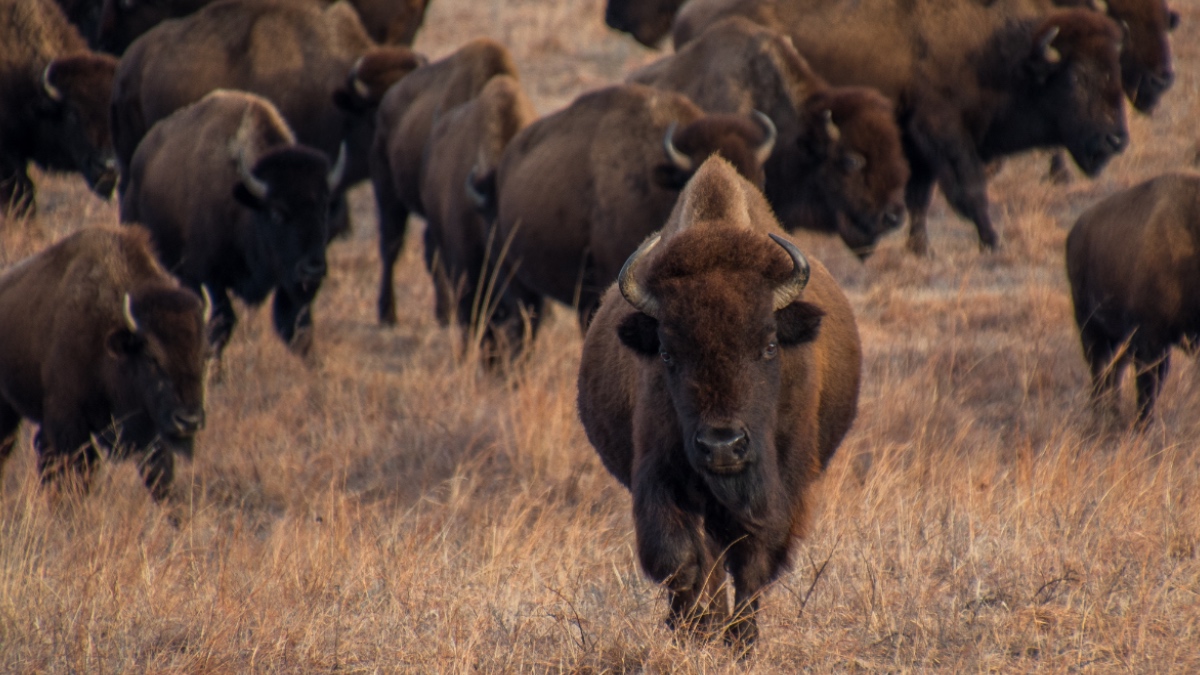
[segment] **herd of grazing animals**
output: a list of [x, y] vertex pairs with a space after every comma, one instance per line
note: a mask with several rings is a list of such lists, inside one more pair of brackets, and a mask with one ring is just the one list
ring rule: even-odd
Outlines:
[[[821, 475], [855, 417], [862, 357], [853, 311], [832, 275], [789, 237], [796, 228], [835, 233], [862, 258], [909, 213], [909, 248], [927, 253], [926, 215], [935, 183], [989, 249], [999, 244], [987, 203], [987, 163], [1032, 148], [1062, 148], [1091, 176], [1128, 145], [1124, 97], [1142, 112], [1154, 108], [1174, 80], [1167, 34], [1179, 21], [1161, 0], [690, 0], [609, 0], [606, 21], [649, 45], [672, 33], [678, 51], [539, 119], [505, 46], [481, 37], [432, 64], [409, 48], [427, 3], [356, 0], [195, 0], [164, 7], [142, 0], [0, 0], [0, 198], [9, 220], [33, 214], [35, 195], [26, 164], [80, 173], [99, 196], [119, 188], [121, 228], [85, 229], [0, 273], [0, 464], [13, 450], [22, 418], [39, 425], [34, 442], [43, 481], [71, 474], [84, 489], [98, 453], [136, 457], [146, 485], [158, 500], [169, 495], [175, 453], [188, 454], [204, 420], [206, 358], [221, 355], [236, 321], [229, 293], [257, 305], [274, 292], [272, 318], [278, 335], [301, 355], [313, 351], [311, 306], [326, 275], [325, 247], [348, 223], [345, 190], [370, 178], [379, 212], [379, 323], [397, 323], [393, 274], [411, 213], [425, 218], [425, 263], [435, 286], [436, 316], [479, 341], [488, 367], [530, 348], [547, 297], [575, 308], [585, 335], [577, 390], [580, 418], [605, 467], [632, 492], [639, 560], [647, 574], [670, 590], [669, 626], [750, 646], [760, 591], [786, 567], [810, 509], [809, 486]], [[1167, 370], [1170, 346], [1200, 340], [1199, 282], [1200, 177], [1171, 173], [1108, 198], [1080, 217], [1067, 242], [1067, 269], [1098, 404], [1110, 396], [1127, 361], [1137, 367], [1138, 421], [1145, 423]]]

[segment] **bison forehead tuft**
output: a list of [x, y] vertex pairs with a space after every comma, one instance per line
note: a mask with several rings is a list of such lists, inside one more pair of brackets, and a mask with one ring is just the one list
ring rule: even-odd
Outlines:
[[[718, 226], [714, 227], [694, 227], [683, 230], [671, 238], [652, 261], [644, 282], [654, 295], [666, 294], [682, 280], [700, 275], [722, 277], [728, 277], [731, 285], [744, 285], [761, 286], [767, 297], [774, 286], [787, 280], [793, 272], [792, 262], [783, 249], [763, 233], [744, 229]], [[734, 277], [746, 279], [740, 283], [733, 282]], [[742, 293], [753, 289], [743, 288]]]

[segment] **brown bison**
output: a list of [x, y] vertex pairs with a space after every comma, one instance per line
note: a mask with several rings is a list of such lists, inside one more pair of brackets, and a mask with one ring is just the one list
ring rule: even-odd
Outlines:
[[121, 199], [121, 220], [141, 224], [151, 231], [161, 262], [192, 289], [209, 289], [215, 306], [208, 336], [219, 358], [237, 320], [228, 295], [229, 290], [250, 304], [260, 304], [274, 289], [273, 316], [275, 330], [297, 353], [306, 354], [311, 346], [311, 304], [326, 273], [325, 247], [328, 239], [328, 208], [332, 192], [340, 181], [345, 159], [344, 150], [333, 168], [323, 153], [299, 144], [276, 108], [263, 98], [243, 92], [218, 90], [156, 124], [138, 147], [131, 164], [127, 188]]
[[762, 164], [772, 151], [777, 131], [766, 116], [707, 115], [683, 95], [629, 83], [584, 94], [567, 107], [532, 124], [511, 141], [498, 167], [495, 182], [498, 201], [494, 256], [514, 277], [511, 284], [517, 296], [538, 299], [525, 305], [535, 333], [542, 298], [546, 296], [577, 308], [581, 325], [585, 328], [602, 294], [640, 242], [664, 224], [684, 184], [707, 157], [717, 153], [731, 162], [742, 174], [761, 187], [764, 179]]
[[207, 309], [196, 295], [184, 289], [158, 265], [144, 230], [99, 228], [80, 231], [0, 274], [0, 427], [0, 470], [13, 449], [22, 417], [42, 426], [34, 441], [42, 480], [49, 481], [72, 469], [85, 487], [100, 448], [118, 457], [136, 452], [143, 480], [155, 498], [164, 498], [172, 482], [175, 452], [191, 457], [194, 436], [204, 423], [204, 322]]
[[477, 97], [441, 115], [431, 130], [421, 169], [421, 199], [425, 212], [425, 260], [435, 285], [438, 320], [445, 326], [453, 319], [465, 332], [464, 339], [479, 341], [486, 360], [499, 353], [495, 346], [498, 341], [507, 344], [520, 339], [520, 334], [496, 336], [494, 326], [512, 327], [519, 308], [505, 293], [505, 280], [496, 276], [496, 264], [488, 259], [490, 222], [494, 217], [494, 198], [490, 184], [503, 151], [511, 139], [537, 117], [517, 78], [507, 75], [492, 76]]
[[0, 0], [0, 212], [19, 216], [31, 213], [35, 205], [35, 189], [26, 169], [30, 161], [48, 170], [79, 171], [96, 194], [108, 199], [117, 180], [109, 125], [108, 104], [116, 63], [111, 57], [93, 54], [53, 0]]
[[1193, 244], [1200, 236], [1200, 174], [1168, 173], [1102, 200], [1081, 215], [1067, 237], [1066, 264], [1082, 346], [1092, 372], [1094, 397], [1099, 403], [1106, 395], [1116, 395], [1124, 367], [1132, 362], [1136, 373], [1138, 420], [1144, 424], [1149, 417], [1168, 370], [1171, 346], [1181, 344], [1192, 350], [1200, 341], [1200, 302], [1195, 291], [1200, 287], [1200, 253]]
[[376, 47], [364, 30], [354, 10], [343, 1], [323, 10], [311, 3], [278, 0], [216, 2], [187, 17], [158, 25], [135, 43], [120, 61], [113, 92], [113, 139], [123, 176], [138, 143], [154, 123], [218, 88], [250, 91], [275, 103], [300, 142], [335, 158], [344, 143], [348, 150], [348, 164], [334, 201], [340, 213], [345, 188], [368, 177], [366, 154], [374, 133], [375, 106], [387, 85], [417, 67], [423, 60], [405, 47]]
[[897, 103], [911, 171], [906, 197], [910, 220], [909, 247], [919, 253], [927, 251], [926, 217], [935, 180], [955, 209], [975, 224], [982, 246], [990, 248], [998, 243], [988, 210], [985, 163], [1034, 147], [1065, 147], [1085, 174], [1094, 175], [1128, 144], [1119, 59], [1122, 35], [1119, 25], [1090, 8], [1045, 11], [1013, 1], [946, 0], [940, 3], [898, 3], [893, 0], [799, 0], [774, 4], [759, 0], [697, 0], [683, 9], [676, 21], [677, 45], [690, 41], [700, 28], [723, 16], [740, 15], [786, 33], [818, 72], [834, 84], [873, 86]]
[[849, 247], [864, 256], [871, 252], [879, 236], [900, 226], [904, 215], [904, 186], [910, 176], [892, 103], [874, 90], [858, 87], [831, 87], [815, 74], [786, 37], [738, 16], [715, 24], [676, 53], [635, 72], [628, 80], [682, 93], [708, 112], [747, 114], [756, 109], [768, 115], [778, 127], [779, 140], [765, 165], [765, 194], [786, 229], [804, 228], [838, 233]]
[[[846, 298], [823, 266], [809, 261], [784, 234], [762, 195], [721, 159], [707, 160], [684, 190], [665, 227], [630, 256], [615, 287], [609, 289], [585, 338], [578, 382], [578, 408], [587, 434], [607, 469], [632, 492], [638, 555], [645, 573], [669, 588], [669, 626], [707, 632], [729, 621], [725, 639], [747, 646], [757, 637], [755, 616], [761, 591], [787, 566], [794, 543], [805, 531], [812, 483], [820, 476], [855, 418], [862, 358], [855, 320]], [[733, 578], [735, 605], [731, 616], [724, 587], [726, 569]]]
[[617, 30], [629, 33], [640, 43], [654, 49], [670, 31], [676, 12], [688, 0], [608, 0], [604, 19], [607, 25]]
[[377, 129], [371, 150], [371, 176], [378, 207], [382, 274], [378, 305], [380, 323], [395, 324], [396, 316], [393, 283], [393, 269], [403, 246], [409, 213], [424, 215], [425, 210], [421, 202], [422, 166], [426, 146], [437, 115], [473, 99], [494, 75], [518, 76], [512, 57], [504, 46], [490, 39], [480, 38], [469, 42], [447, 57], [418, 69], [388, 90], [379, 106]]

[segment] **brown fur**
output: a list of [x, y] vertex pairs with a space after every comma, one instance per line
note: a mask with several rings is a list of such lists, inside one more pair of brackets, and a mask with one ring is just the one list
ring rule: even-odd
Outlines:
[[[190, 455], [193, 435], [203, 420], [203, 347], [200, 299], [184, 290], [156, 263], [145, 231], [101, 229], [82, 230], [0, 274], [0, 377], [0, 468], [13, 448], [22, 417], [41, 425], [36, 444], [43, 478], [47, 480], [72, 467], [85, 484], [99, 447], [147, 454], [139, 464], [146, 483], [156, 497], [164, 496], [173, 476], [173, 449]], [[129, 294], [139, 331], [131, 333], [124, 318], [123, 300]], [[157, 365], [165, 381], [148, 374], [150, 361]]]
[[1093, 395], [1099, 399], [1117, 394], [1124, 366], [1132, 364], [1136, 372], [1139, 420], [1144, 423], [1150, 414], [1169, 366], [1171, 346], [1182, 344], [1192, 348], [1200, 342], [1200, 303], [1195, 290], [1200, 287], [1200, 174], [1168, 173], [1103, 199], [1080, 216], [1068, 236], [1066, 250], [1067, 271], [1083, 348], [1093, 374]]
[[518, 76], [514, 61], [504, 46], [488, 38], [480, 38], [468, 42], [451, 55], [418, 69], [388, 91], [379, 107], [378, 127], [371, 149], [371, 175], [379, 212], [380, 248], [382, 272], [378, 308], [379, 321], [386, 324], [396, 323], [393, 283], [393, 268], [402, 249], [409, 213], [425, 213], [421, 200], [421, 164], [433, 125], [439, 115], [474, 98], [494, 75]]
[[[872, 86], [897, 103], [911, 171], [906, 198], [910, 219], [909, 247], [918, 252], [927, 251], [926, 216], [935, 180], [953, 207], [976, 225], [982, 246], [993, 247], [998, 241], [987, 207], [985, 162], [1034, 147], [1066, 147], [1085, 172], [1095, 175], [1127, 142], [1119, 59], [1120, 29], [1114, 22], [1089, 9], [1048, 11], [1038, 0], [1000, 0], [988, 4], [973, 0], [931, 0], [921, 3], [903, 3], [892, 0], [793, 0], [782, 4], [761, 0], [693, 0], [677, 15], [675, 30], [676, 45], [683, 45], [720, 17], [741, 16], [786, 33], [817, 71], [834, 84]], [[1060, 31], [1052, 43], [1062, 58], [1057, 64], [1048, 63], [1037, 45], [1056, 28]]]
[[[854, 87], [830, 87], [795, 50], [789, 39], [740, 16], [717, 22], [674, 55], [666, 57], [632, 74], [628, 80], [683, 93], [707, 111], [745, 114], [756, 109], [770, 116], [780, 131], [775, 150], [766, 164], [766, 195], [787, 229], [805, 228], [839, 233], [848, 246], [863, 255], [869, 253], [878, 237], [901, 224], [904, 212], [903, 189], [909, 175], [893, 104], [873, 90]], [[827, 111], [841, 136], [834, 142], [826, 131]]]
[[[609, 289], [585, 338], [579, 376], [579, 413], [588, 436], [609, 471], [632, 492], [639, 557], [645, 572], [671, 589], [670, 625], [707, 628], [728, 618], [728, 609], [718, 588], [729, 570], [736, 590], [735, 613], [727, 637], [743, 643], [752, 642], [758, 593], [786, 567], [796, 539], [805, 532], [810, 488], [832, 456], [855, 417], [862, 355], [852, 309], [834, 280], [819, 262], [810, 260], [812, 277], [798, 300], [773, 314], [771, 290], [791, 273], [790, 259], [767, 234], [785, 236], [764, 198], [720, 159], [707, 161], [685, 189], [656, 246], [637, 267], [639, 279], [660, 303], [656, 320], [633, 309], [615, 286]], [[751, 448], [744, 469], [734, 474], [713, 474], [697, 464], [692, 437], [707, 426], [743, 423]], [[784, 326], [797, 316], [821, 322], [807, 336], [789, 345]], [[652, 342], [643, 354], [627, 342], [629, 327], [650, 324], [641, 337]], [[779, 342], [777, 356], [765, 356], [764, 345]]]
[[676, 12], [687, 0], [607, 0], [605, 19], [606, 24], [614, 29], [629, 33], [640, 43], [654, 49], [669, 32]]

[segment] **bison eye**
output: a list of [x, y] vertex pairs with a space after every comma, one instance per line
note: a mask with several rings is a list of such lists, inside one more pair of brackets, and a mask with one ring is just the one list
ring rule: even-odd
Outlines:
[[778, 343], [772, 340], [764, 349], [762, 353], [762, 358], [765, 360], [769, 360], [775, 358], [778, 353]]
[[674, 364], [674, 360], [671, 354], [665, 350], [660, 350], [660, 357], [664, 364], [670, 366]]

